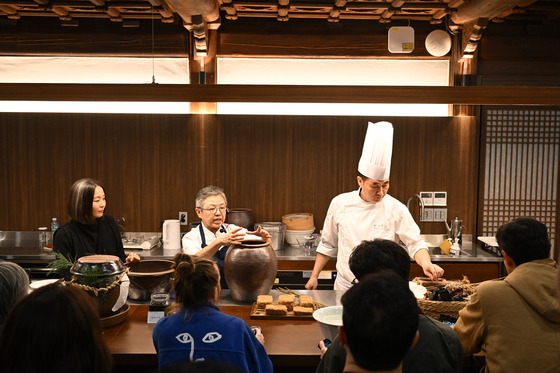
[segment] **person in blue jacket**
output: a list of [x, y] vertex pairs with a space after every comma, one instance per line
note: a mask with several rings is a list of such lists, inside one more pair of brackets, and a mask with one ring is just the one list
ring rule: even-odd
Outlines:
[[153, 329], [153, 342], [158, 355], [159, 370], [181, 361], [210, 361], [227, 362], [244, 372], [273, 372], [273, 366], [264, 347], [264, 337], [258, 329], [255, 335], [250, 327], [242, 319], [222, 313], [216, 305], [220, 292], [220, 276], [216, 263], [208, 258], [193, 256], [183, 253], [177, 253], [174, 258], [173, 288], [177, 302], [176, 312], [159, 320]]

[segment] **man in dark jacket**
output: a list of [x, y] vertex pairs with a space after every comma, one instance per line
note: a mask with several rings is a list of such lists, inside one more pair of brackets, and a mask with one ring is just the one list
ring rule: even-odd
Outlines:
[[[462, 372], [463, 362], [463, 351], [460, 340], [454, 331], [448, 326], [426, 316], [419, 311], [419, 340], [405, 356], [403, 363], [403, 373], [413, 373]], [[364, 241], [354, 249], [349, 261], [350, 268], [358, 281], [367, 275], [389, 269], [395, 271], [405, 281], [409, 282], [410, 266], [410, 259], [405, 249], [392, 241], [377, 239], [373, 241]], [[338, 335], [326, 350], [316, 371], [318, 373], [333, 373], [343, 372], [346, 358], [346, 350], [340, 345]]]

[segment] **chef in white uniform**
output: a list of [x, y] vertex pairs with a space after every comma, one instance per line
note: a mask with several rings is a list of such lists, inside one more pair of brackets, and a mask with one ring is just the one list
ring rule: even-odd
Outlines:
[[260, 227], [255, 232], [249, 232], [244, 228], [231, 224], [225, 223], [227, 208], [227, 201], [225, 193], [221, 188], [214, 186], [208, 186], [201, 189], [197, 194], [195, 200], [196, 212], [201, 221], [201, 223], [183, 236], [182, 241], [183, 252], [188, 254], [206, 257], [214, 260], [217, 264], [220, 271], [222, 288], [227, 288], [224, 272], [224, 263], [227, 252], [230, 246], [240, 244], [243, 240], [252, 239], [263, 239], [271, 244], [271, 235]]
[[421, 237], [419, 228], [406, 206], [396, 199], [387, 194], [389, 187], [389, 176], [392, 152], [393, 132], [393, 124], [386, 122], [369, 123], [362, 154], [358, 167], [357, 181], [359, 186], [358, 190], [338, 195], [331, 202], [325, 220], [312, 274], [305, 287], [309, 289], [317, 289], [319, 274], [332, 256], [337, 256], [337, 276], [335, 281], [334, 290], [346, 290], [350, 288], [355, 277], [350, 270], [348, 263], [352, 250], [364, 240], [387, 239], [397, 242], [401, 241], [405, 244], [409, 254], [422, 268], [425, 275], [435, 280], [443, 275], [443, 269], [431, 262], [427, 245]]

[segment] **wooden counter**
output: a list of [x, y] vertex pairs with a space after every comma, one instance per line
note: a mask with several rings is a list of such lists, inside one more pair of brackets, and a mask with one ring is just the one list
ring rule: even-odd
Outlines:
[[[275, 372], [287, 371], [292, 372], [314, 371], [320, 360], [320, 351], [317, 346], [318, 341], [324, 339], [317, 321], [263, 320], [256, 320], [250, 319], [250, 306], [220, 306], [220, 311], [244, 319], [248, 325], [256, 325], [260, 326], [265, 337], [265, 347], [274, 366]], [[157, 371], [157, 357], [152, 340], [152, 333], [154, 324], [147, 324], [148, 305], [131, 305], [127, 319], [122, 323], [104, 330], [105, 341], [113, 355], [116, 371], [153, 372]]]

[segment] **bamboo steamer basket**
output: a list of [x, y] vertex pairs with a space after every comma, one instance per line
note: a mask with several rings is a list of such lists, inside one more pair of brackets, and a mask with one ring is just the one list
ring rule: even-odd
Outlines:
[[418, 306], [426, 316], [430, 317], [436, 320], [438, 320], [441, 314], [452, 316], [458, 319], [459, 311], [463, 309], [467, 304], [467, 301], [435, 301], [423, 299], [417, 299]]
[[[467, 304], [469, 300], [457, 301], [435, 301], [427, 299], [416, 299], [419, 307], [425, 315], [434, 319], [438, 320], [441, 314], [452, 316], [458, 318], [460, 309], [461, 311]], [[436, 281], [433, 281], [426, 277], [417, 277], [413, 279], [413, 282], [418, 283], [427, 288], [427, 290], [432, 291], [439, 287], [454, 283], [469, 288], [471, 289], [467, 291], [468, 295], [475, 291], [477, 284], [471, 284], [465, 276], [464, 277], [463, 282], [459, 280], [451, 280], [451, 281], [441, 278]]]
[[314, 221], [312, 213], [293, 213], [282, 216], [282, 222], [287, 230], [296, 231], [307, 231], [315, 229]]

